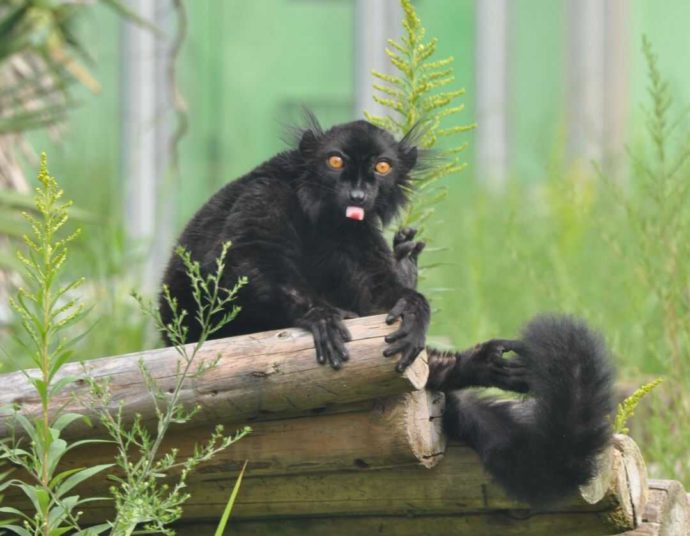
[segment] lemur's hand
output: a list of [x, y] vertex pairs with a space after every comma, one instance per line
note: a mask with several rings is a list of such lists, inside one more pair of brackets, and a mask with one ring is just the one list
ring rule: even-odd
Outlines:
[[504, 359], [503, 354], [512, 351], [519, 353], [523, 345], [521, 341], [515, 340], [494, 339], [478, 344], [474, 347], [460, 354], [459, 371], [455, 374], [459, 376], [458, 380], [464, 383], [467, 382], [467, 387], [476, 386], [496, 387], [506, 390], [524, 393], [529, 391], [527, 371], [519, 356], [512, 359]]
[[314, 339], [317, 360], [319, 364], [329, 363], [333, 369], [340, 369], [343, 363], [349, 359], [349, 353], [344, 344], [352, 339], [349, 331], [343, 322], [343, 318], [349, 318], [347, 312], [330, 306], [317, 306], [309, 310], [302, 318], [298, 320], [297, 325], [311, 332]]
[[400, 353], [401, 356], [395, 369], [401, 372], [411, 364], [425, 346], [425, 339], [430, 317], [430, 308], [426, 298], [418, 292], [409, 290], [394, 306], [386, 318], [386, 323], [391, 324], [400, 317], [402, 321], [398, 330], [388, 335], [385, 340], [389, 345], [382, 354], [387, 357]]
[[425, 247], [425, 242], [413, 240], [418, 230], [411, 228], [405, 228], [398, 231], [394, 237], [393, 242], [393, 252], [396, 272], [401, 283], [406, 287], [411, 289], [415, 289], [417, 284], [418, 269], [417, 265], [418, 257]]

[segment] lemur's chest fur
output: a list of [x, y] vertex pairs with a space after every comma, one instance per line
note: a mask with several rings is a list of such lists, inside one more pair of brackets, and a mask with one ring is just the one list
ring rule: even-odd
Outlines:
[[326, 239], [315, 233], [308, 238], [303, 245], [302, 258], [304, 271], [314, 289], [324, 298], [336, 306], [363, 315], [380, 312], [372, 302], [373, 283], [362, 248], [367, 241], [366, 235], [345, 231], [334, 241], [331, 235]]

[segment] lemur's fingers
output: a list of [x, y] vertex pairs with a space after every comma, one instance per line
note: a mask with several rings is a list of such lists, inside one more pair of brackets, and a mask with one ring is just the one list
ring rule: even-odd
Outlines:
[[405, 299], [399, 299], [389, 313], [386, 318], [386, 323], [390, 325], [395, 322], [395, 320], [402, 316], [405, 310], [407, 303]]
[[530, 377], [526, 368], [520, 357], [508, 360], [502, 359], [493, 363], [490, 368], [491, 379], [490, 385], [506, 390], [522, 393], [529, 392], [529, 381]]
[[382, 352], [385, 357], [390, 357], [401, 352], [407, 348], [409, 344], [407, 340], [400, 340], [395, 343], [391, 344]]
[[412, 364], [423, 348], [422, 346], [411, 346], [405, 351], [395, 367], [398, 372], [403, 372], [406, 368]]
[[410, 255], [410, 258], [415, 262], [416, 262], [419, 256], [426, 246], [425, 242], [420, 241], [415, 243], [415, 246], [413, 250]]
[[337, 331], [342, 338], [344, 342], [349, 342], [353, 339], [349, 330], [341, 320], [335, 320], [335, 327]]
[[314, 323], [313, 328], [314, 337], [317, 356], [317, 362], [321, 364], [329, 363], [333, 369], [338, 369], [342, 367], [342, 359], [337, 350], [334, 346], [328, 323], [324, 318]]
[[491, 339], [487, 344], [492, 348], [494, 348], [501, 353], [506, 353], [512, 351], [518, 353], [522, 349], [524, 349], [524, 345], [521, 341], [517, 340], [501, 339]]
[[399, 329], [394, 332], [387, 335], [384, 339], [386, 343], [392, 343], [408, 335], [409, 334], [409, 330], [408, 326], [403, 324]]
[[407, 227], [399, 230], [394, 237], [394, 247], [398, 245], [403, 242], [410, 241], [413, 239], [417, 232], [417, 230], [411, 227]]
[[519, 340], [503, 340], [502, 345], [505, 352], [511, 351], [517, 354], [525, 353], [526, 349], [526, 346], [524, 342]]
[[318, 325], [314, 325], [312, 328], [312, 331], [314, 342], [316, 352], [317, 362], [322, 365], [326, 363], [326, 354], [323, 347], [322, 338]]
[[341, 357], [334, 344], [334, 339], [331, 335], [327, 326], [325, 326], [324, 329], [325, 336], [324, 339], [324, 347], [326, 351], [328, 360], [332, 368], [336, 369], [340, 369], [342, 366], [342, 361]]
[[[338, 322], [334, 322], [330, 330], [330, 340], [333, 347], [335, 351], [343, 362], [349, 360], [349, 353], [344, 343], [345, 338], [341, 329], [345, 329], [347, 331], [343, 326], [338, 326]], [[349, 338], [349, 333], [347, 333], [347, 334]]]
[[359, 318], [359, 316], [357, 313], [345, 309], [337, 308], [338, 312], [343, 319], [350, 319]]
[[410, 241], [406, 241], [399, 244], [394, 247], [394, 252], [395, 258], [399, 261], [411, 255], [415, 249], [415, 248], [418, 243]]

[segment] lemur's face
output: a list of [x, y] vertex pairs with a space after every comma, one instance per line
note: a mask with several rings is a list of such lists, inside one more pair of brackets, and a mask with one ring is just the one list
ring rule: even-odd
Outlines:
[[409, 173], [416, 163], [417, 148], [407, 146], [404, 142], [398, 142], [387, 132], [364, 121], [358, 121], [336, 126], [325, 132], [306, 131], [299, 146], [307, 167], [300, 199], [308, 214], [317, 217], [325, 211], [332, 217], [361, 221], [377, 217], [385, 222], [392, 218], [405, 201], [405, 189], [409, 184]]

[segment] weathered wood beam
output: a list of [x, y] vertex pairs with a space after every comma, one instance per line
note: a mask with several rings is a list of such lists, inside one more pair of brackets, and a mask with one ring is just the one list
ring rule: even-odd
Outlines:
[[690, 509], [686, 492], [681, 483], [677, 481], [667, 480], [649, 480], [649, 500], [644, 510], [642, 524], [636, 529], [626, 532], [624, 536], [683, 536], [690, 535]]
[[[206, 488], [205, 479], [217, 479], [227, 482], [234, 481], [239, 467], [248, 459], [248, 473], [255, 477], [270, 475], [301, 475], [320, 472], [361, 472], [371, 468], [416, 465], [432, 468], [442, 458], [446, 445], [441, 429], [441, 418], [444, 402], [443, 394], [420, 390], [375, 402], [369, 411], [323, 415], [256, 423], [250, 434], [196, 469], [195, 476], [199, 489]], [[176, 448], [179, 460], [191, 455], [197, 443], [203, 443], [210, 432], [209, 428], [193, 429], [183, 427], [170, 432], [162, 444], [161, 454]], [[112, 462], [116, 449], [110, 444], [97, 444], [68, 455], [61, 465], [61, 470]], [[81, 496], [107, 496], [108, 482], [94, 479], [81, 484], [79, 491]], [[87, 513], [84, 519], [97, 520], [107, 519], [107, 510], [99, 510], [99, 503], [90, 503], [83, 508]], [[8, 490], [5, 495], [3, 505], [21, 506], [23, 498], [19, 492]], [[290, 477], [286, 476], [281, 482], [290, 482]]]
[[[461, 535], [484, 536], [552, 536], [556, 535], [579, 536], [610, 536], [616, 533], [603, 527], [596, 517], [590, 514], [573, 512], [526, 514], [522, 512], [504, 511], [500, 512], [431, 516], [369, 516], [281, 519], [256, 521], [231, 519], [227, 530], [234, 536], [323, 536], [381, 535], [386, 536], [442, 536]], [[217, 522], [181, 524], [175, 528], [177, 536], [197, 536], [201, 534], [214, 534]]]
[[[383, 470], [341, 473], [337, 472], [254, 479], [249, 471], [233, 513], [235, 519], [249, 518], [342, 515], [407, 515], [471, 513], [479, 511], [528, 510], [528, 506], [509, 499], [498, 485], [494, 483], [484, 470], [476, 453], [469, 447], [453, 442], [448, 448], [444, 457], [431, 472], [415, 466]], [[634, 526], [632, 511], [641, 507], [640, 503], [633, 503], [633, 497], [641, 498], [642, 494], [630, 487], [643, 484], [646, 480], [639, 479], [634, 483], [628, 481], [625, 466], [633, 464], [634, 444], [629, 438], [617, 437], [613, 447], [603, 455], [599, 473], [592, 483], [554, 509], [558, 510], [599, 512], [604, 510], [616, 518], [613, 523], [618, 524], [621, 517], [625, 526]], [[192, 498], [185, 508], [187, 518], [202, 518], [210, 512], [221, 514], [235, 478], [226, 479], [207, 473], [199, 473], [190, 479], [189, 488]]]
[[[645, 508], [642, 504], [632, 502], [634, 497], [644, 497], [639, 491], [630, 488], [634, 485], [646, 485], [646, 478], [627, 479], [626, 467], [634, 466], [634, 459], [639, 453], [629, 438], [617, 436], [611, 448], [601, 457], [600, 470], [593, 483], [581, 489], [577, 495], [548, 510], [537, 512], [508, 498], [484, 471], [476, 453], [468, 447], [455, 443], [450, 444], [443, 459], [431, 470], [411, 466], [388, 469], [300, 474], [266, 477], [247, 472], [233, 510], [232, 519], [241, 522], [251, 522], [248, 527], [259, 527], [259, 521], [266, 521], [264, 534], [273, 534], [273, 520], [295, 521], [295, 527], [303, 527], [296, 519], [319, 517], [351, 518], [365, 516], [375, 518], [422, 516], [428, 520], [433, 516], [443, 520], [430, 521], [431, 526], [445, 526], [455, 522], [456, 530], [495, 518], [499, 524], [512, 520], [519, 526], [526, 519], [525, 528], [515, 528], [515, 534], [529, 534], [528, 529], [545, 526], [544, 531], [557, 525], [554, 516], [563, 514], [567, 528], [576, 527], [597, 528], [589, 535], [614, 534], [635, 527], [634, 511]], [[191, 496], [184, 509], [184, 520], [189, 523], [219, 518], [234, 485], [236, 473], [212, 471], [196, 473], [190, 477], [188, 489]], [[104, 506], [94, 502], [85, 513], [87, 519], [94, 522], [107, 518], [108, 512]], [[399, 530], [404, 521], [395, 519], [388, 531]], [[419, 525], [416, 521], [411, 526], [418, 529]], [[322, 534], [317, 531], [304, 534]], [[542, 516], [545, 520], [535, 521]]]
[[[198, 362], [209, 362], [219, 358], [217, 365], [199, 378], [188, 380], [182, 391], [181, 402], [190, 405], [200, 404], [201, 410], [194, 423], [211, 425], [217, 422], [244, 422], [255, 419], [290, 417], [314, 410], [391, 396], [422, 388], [426, 382], [428, 371], [424, 353], [403, 375], [395, 372], [395, 360], [383, 357], [384, 337], [396, 328], [385, 324], [383, 315], [347, 320], [353, 341], [347, 344], [352, 357], [339, 372], [317, 364], [311, 335], [300, 329], [285, 329], [211, 341], [204, 345], [197, 356]], [[144, 422], [154, 422], [154, 408], [138, 365], [143, 362], [164, 393], [173, 388], [178, 355], [172, 347], [154, 350], [65, 365], [56, 380], [69, 375], [76, 377], [60, 394], [53, 398], [53, 406], [88, 415], [97, 422], [97, 415], [90, 398], [86, 374], [98, 380], [110, 378], [111, 410], [123, 403], [123, 415], [130, 419], [140, 413]], [[21, 372], [0, 375], [0, 407], [13, 404], [26, 416], [38, 412], [40, 405], [36, 392]], [[75, 425], [65, 431], [73, 436], [94, 435], [85, 425]], [[0, 437], [6, 436], [11, 416], [0, 416]]]

